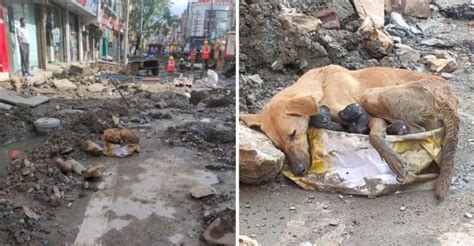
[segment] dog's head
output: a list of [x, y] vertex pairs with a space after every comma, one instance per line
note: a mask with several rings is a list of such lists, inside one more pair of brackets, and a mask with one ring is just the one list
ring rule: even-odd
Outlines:
[[316, 102], [312, 96], [303, 96], [289, 99], [283, 98], [275, 98], [263, 108], [261, 114], [247, 115], [241, 115], [240, 119], [246, 123], [249, 127], [259, 129], [270, 138], [275, 146], [284, 152], [291, 168], [292, 172], [297, 175], [302, 175], [309, 169], [311, 161], [310, 160], [308, 139], [307, 138], [307, 132], [310, 119], [310, 116], [318, 114], [318, 107]]

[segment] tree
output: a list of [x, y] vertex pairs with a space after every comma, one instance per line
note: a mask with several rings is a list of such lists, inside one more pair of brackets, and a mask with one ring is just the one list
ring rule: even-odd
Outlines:
[[132, 10], [130, 13], [129, 32], [133, 40], [137, 40], [139, 36], [140, 32], [140, 24], [142, 9], [142, 1], [143, 1], [143, 31], [141, 34], [141, 40], [148, 38], [155, 35], [161, 34], [166, 36], [172, 23], [172, 17], [170, 9], [171, 5], [170, 0], [136, 0], [131, 0]]

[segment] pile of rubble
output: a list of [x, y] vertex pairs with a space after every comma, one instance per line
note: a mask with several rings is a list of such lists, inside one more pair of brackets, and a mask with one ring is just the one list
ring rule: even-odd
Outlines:
[[[128, 107], [121, 98], [107, 99], [76, 99], [55, 98], [34, 108], [18, 106], [9, 111], [5, 111], [5, 116], [0, 121], [0, 140], [2, 144], [35, 137], [34, 120], [43, 117], [57, 118], [60, 122], [60, 126], [52, 131], [42, 143], [16, 156], [5, 172], [0, 172], [0, 237], [16, 244], [31, 242], [38, 242], [45, 238], [44, 233], [53, 233], [56, 229], [44, 228], [50, 219], [54, 218], [54, 211], [62, 206], [71, 206], [90, 192], [100, 189], [98, 185], [104, 166], [99, 163], [95, 165], [85, 165], [87, 159], [97, 156], [122, 156], [124, 150], [136, 152], [140, 150], [136, 143], [125, 139], [135, 139], [136, 134], [118, 134], [120, 138], [108, 135], [117, 131], [114, 127], [149, 129], [152, 123], [161, 120], [176, 120], [165, 134], [165, 142], [172, 146], [182, 146], [196, 148], [201, 153], [208, 153], [214, 156], [215, 162], [204, 167], [211, 170], [226, 171], [235, 169], [235, 88], [216, 88], [193, 91], [187, 95], [170, 91], [158, 93], [143, 92], [135, 93], [133, 97], [127, 97]], [[227, 201], [233, 199], [227, 195], [216, 195], [206, 203], [210, 206], [223, 200]], [[204, 226], [221, 227], [220, 222], [212, 222], [222, 215], [207, 216]], [[180, 115], [189, 115], [194, 120], [186, 124], [178, 123], [175, 114]], [[25, 209], [15, 198], [23, 196], [30, 205]], [[143, 137], [152, 138], [152, 132], [148, 131]]]
[[[426, 36], [418, 24], [417, 18], [443, 18], [440, 14], [449, 12], [453, 5], [440, 3], [432, 4], [428, 1], [415, 4], [409, 3], [399, 6], [397, 1], [332, 0], [328, 1], [317, 0], [307, 1], [287, 1], [283, 4], [276, 0], [272, 1], [242, 1], [240, 5], [240, 91], [240, 109], [244, 112], [257, 112], [263, 105], [265, 101], [283, 88], [296, 81], [299, 76], [310, 69], [331, 64], [338, 64], [349, 69], [359, 69], [372, 66], [380, 66], [404, 68], [412, 70], [433, 72], [447, 78], [457, 67], [456, 56], [450, 50], [456, 45], [448, 40]], [[458, 6], [460, 19], [469, 14], [469, 10], [463, 12], [463, 5]]]

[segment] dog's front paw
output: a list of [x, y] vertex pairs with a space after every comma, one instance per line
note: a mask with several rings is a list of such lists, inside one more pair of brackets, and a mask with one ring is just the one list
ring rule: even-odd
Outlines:
[[403, 159], [397, 154], [389, 154], [385, 157], [384, 158], [385, 160], [393, 172], [394, 172], [397, 177], [397, 181], [401, 183], [404, 183], [406, 178], [408, 174], [408, 168], [407, 162]]

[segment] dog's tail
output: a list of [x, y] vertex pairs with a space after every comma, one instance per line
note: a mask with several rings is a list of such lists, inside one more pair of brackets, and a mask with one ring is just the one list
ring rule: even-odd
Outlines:
[[451, 183], [455, 155], [458, 142], [458, 136], [460, 120], [457, 112], [458, 102], [457, 96], [452, 92], [448, 85], [444, 85], [442, 89], [434, 92], [436, 96], [438, 106], [442, 115], [442, 119], [445, 130], [444, 142], [441, 151], [440, 173], [435, 185], [434, 191], [436, 199], [440, 202], [444, 200]]

